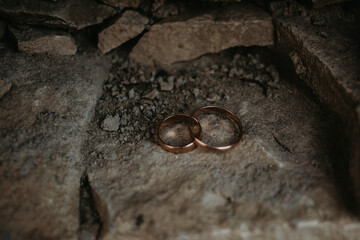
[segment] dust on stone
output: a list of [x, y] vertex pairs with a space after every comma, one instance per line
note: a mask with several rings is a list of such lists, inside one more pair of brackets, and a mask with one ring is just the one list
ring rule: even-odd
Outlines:
[[[232, 89], [227, 88], [227, 83], [234, 81], [243, 82], [247, 84], [260, 86], [259, 91], [263, 91], [266, 96], [273, 89], [280, 88], [279, 75], [275, 66], [263, 63], [261, 55], [257, 52], [251, 53], [240, 49], [236, 52], [223, 57], [228, 59], [221, 64], [213, 62], [206, 64], [200, 64], [201, 60], [183, 65], [181, 71], [176, 68], [168, 71], [143, 66], [122, 58], [114, 57], [109, 81], [104, 84], [104, 92], [96, 109], [96, 121], [100, 123], [101, 128], [107, 130], [112, 137], [119, 140], [121, 144], [128, 142], [135, 143], [145, 139], [149, 139], [155, 134], [155, 130], [160, 120], [172, 113], [190, 112], [195, 109], [189, 109], [190, 104], [200, 106], [213, 105], [224, 99], [228, 99]], [[119, 116], [119, 122], [115, 121], [114, 116]], [[203, 57], [212, 59], [212, 55]]]

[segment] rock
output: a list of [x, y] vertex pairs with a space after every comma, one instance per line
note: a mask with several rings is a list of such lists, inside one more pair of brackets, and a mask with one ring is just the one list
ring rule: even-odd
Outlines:
[[306, 74], [306, 69], [301, 59], [298, 54], [294, 51], [290, 53], [289, 52], [289, 56], [295, 68], [295, 71], [298, 76], [304, 76], [305, 72]]
[[[360, 122], [360, 115], [357, 111], [360, 107], [360, 92], [358, 81], [360, 78], [360, 72], [359, 65], [360, 59], [357, 53], [358, 49], [358, 38], [343, 34], [342, 28], [355, 29], [351, 22], [346, 21], [337, 23], [341, 28], [326, 25], [318, 26], [313, 26], [309, 20], [304, 17], [294, 17], [290, 18], [280, 17], [275, 20], [277, 26], [280, 46], [289, 54], [294, 64], [294, 67], [299, 76], [327, 106], [341, 116], [348, 130], [347, 135], [347, 142], [343, 147], [350, 153], [350, 157], [346, 159], [339, 159], [336, 163], [339, 169], [346, 168], [342, 170], [351, 176], [351, 180], [347, 179], [346, 181], [351, 181], [354, 187], [353, 188], [348, 184], [342, 183], [343, 186], [347, 186], [347, 191], [352, 192], [357, 196], [357, 201], [358, 209], [360, 209]], [[326, 33], [329, 37], [325, 38], [317, 34], [318, 31]], [[350, 16], [346, 12], [343, 16]]]
[[96, 103], [102, 92], [102, 83], [107, 79], [108, 75], [104, 62], [95, 55], [90, 55], [67, 57], [51, 57], [35, 55], [16, 54], [9, 52], [1, 54], [0, 60], [2, 68], [0, 72], [0, 79], [6, 78], [12, 85], [11, 90], [0, 100], [0, 190], [0, 239], [77, 239], [79, 227], [79, 199], [80, 177], [83, 171], [80, 152], [83, 140]]
[[148, 23], [148, 19], [136, 11], [128, 10], [114, 23], [99, 33], [98, 40], [98, 47], [102, 53], [106, 53], [115, 48], [121, 45], [131, 39], [137, 36], [145, 29], [145, 25]]
[[273, 81], [273, 82], [278, 83], [280, 80], [279, 72], [278, 71], [274, 65], [269, 65], [266, 69], [266, 70], [269, 74], [271, 77]]
[[142, 97], [144, 98], [153, 100], [154, 99], [157, 97], [159, 97], [159, 91], [157, 89], [153, 89], [152, 91]]
[[10, 90], [12, 85], [10, 81], [9, 81], [5, 78], [0, 78], [0, 101], [2, 97]]
[[169, 77], [167, 81], [164, 81], [162, 77], [160, 77], [159, 76], [158, 81], [160, 85], [160, 89], [163, 91], [171, 91], [173, 89], [174, 85], [174, 78]]
[[217, 102], [221, 99], [220, 96], [219, 96], [215, 94], [212, 95], [208, 98], [206, 98], [207, 101], [212, 102]]
[[64, 32], [39, 28], [30, 28], [23, 30], [18, 29], [10, 26], [9, 30], [16, 40], [18, 49], [19, 51], [32, 54], [35, 53], [45, 53], [57, 55], [74, 55], [77, 51], [77, 47], [73, 38], [68, 34]]
[[7, 25], [6, 22], [0, 19], [0, 41], [3, 39], [5, 34]]
[[185, 3], [186, 2], [180, 1], [170, 2], [166, 2], [163, 0], [158, 0], [153, 2], [152, 9], [153, 17], [160, 19], [162, 19], [177, 15], [182, 12], [186, 10]]
[[319, 8], [323, 7], [327, 5], [338, 3], [349, 1], [350, 0], [312, 0], [313, 6], [315, 8]]
[[126, 8], [136, 8], [140, 7], [140, 5], [142, 1], [140, 0], [99, 0], [102, 2], [111, 6], [116, 7], [121, 9]]
[[[265, 97], [261, 86], [242, 81], [238, 77], [228, 78], [225, 69], [242, 68], [244, 76], [251, 72], [254, 78], [263, 74], [271, 80], [270, 75], [276, 76], [276, 68], [262, 61], [262, 55], [243, 53], [244, 49], [231, 49], [225, 52], [226, 59], [215, 55], [218, 63], [201, 64], [208, 55], [187, 64], [191, 67], [167, 71], [133, 65], [126, 71], [120, 70], [118, 62], [114, 62], [112, 69], [114, 77], [109, 83], [113, 86], [143, 74], [146, 80], [144, 93], [153, 92], [159, 94], [154, 100], [144, 99], [123, 101], [120, 105], [105, 92], [96, 108], [95, 123], [89, 131], [88, 141], [84, 145], [84, 160], [87, 164], [90, 184], [95, 197], [95, 206], [101, 217], [103, 228], [100, 239], [197, 239], [203, 240], [256, 238], [267, 239], [307, 239], [328, 239], [330, 234], [335, 240], [344, 236], [356, 238], [360, 227], [359, 222], [343, 204], [343, 195], [335, 183], [331, 172], [340, 170], [330, 165], [336, 160], [345, 159], [346, 154], [337, 153], [343, 134], [341, 126], [335, 119], [337, 115], [333, 115], [311, 98], [299, 91], [290, 80], [283, 76], [282, 87], [270, 90], [279, 98]], [[186, 154], [175, 154], [164, 151], [155, 141], [157, 125], [167, 116], [177, 112], [190, 114], [199, 107], [207, 105], [206, 97], [218, 96], [217, 104], [229, 109], [239, 117], [246, 133], [237, 147], [225, 153], [216, 153], [198, 148]], [[232, 134], [234, 129], [217, 118], [208, 118], [205, 125], [202, 117], [203, 140], [223, 139]], [[114, 112], [121, 111], [121, 134], [104, 134], [98, 125], [102, 112]], [[181, 87], [170, 91], [158, 91], [160, 82], [182, 82]], [[101, 160], [91, 154], [94, 150], [103, 154]], [[227, 55], [238, 51], [239, 55], [235, 59]], [[140, 90], [137, 86], [128, 84], [127, 88]], [[171, 131], [163, 137], [173, 135]], [[265, 53], [274, 53], [271, 49]]]
[[108, 115], [103, 121], [101, 125], [102, 129], [106, 131], [117, 131], [119, 127], [120, 123], [120, 120], [119, 115], [115, 115], [115, 116]]
[[200, 15], [195, 15], [189, 18], [180, 17], [154, 25], [150, 29], [139, 41], [129, 56], [136, 61], [148, 65], [162, 65], [166, 66], [176, 62], [191, 60], [207, 53], [215, 53], [225, 49], [237, 46], [268, 46], [273, 44], [273, 27], [271, 17], [264, 11], [259, 8], [245, 3], [227, 6], [229, 7], [221, 9], [217, 8]]
[[27, 24], [42, 25], [74, 29], [82, 29], [82, 28], [100, 23], [104, 20], [116, 14], [116, 12], [113, 8], [100, 3], [94, 0], [68, 0], [54, 1], [32, 0], [2, 0], [0, 6], [0, 14], [16, 22]]
[[129, 99], [133, 99], [135, 96], [135, 90], [132, 88], [129, 92], [129, 94], [128, 92]]

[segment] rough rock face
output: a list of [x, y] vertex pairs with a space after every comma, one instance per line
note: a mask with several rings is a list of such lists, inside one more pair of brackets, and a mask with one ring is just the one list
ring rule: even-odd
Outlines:
[[311, 24], [309, 20], [303, 17], [297, 17], [287, 18], [281, 17], [276, 20], [279, 34], [279, 43], [285, 48], [289, 55], [300, 78], [306, 82], [320, 98], [324, 102], [332, 109], [343, 117], [345, 126], [347, 126], [347, 133], [352, 142], [349, 146], [350, 158], [349, 163], [343, 160], [340, 164], [347, 164], [348, 172], [351, 176], [354, 186], [346, 186], [357, 195], [358, 201], [358, 209], [360, 209], [360, 118], [359, 110], [360, 108], [360, 94], [358, 83], [360, 76], [358, 48], [358, 40], [355, 34], [344, 34], [343, 29], [348, 29], [357, 28], [352, 24], [346, 23], [330, 26], [326, 24], [319, 25]]
[[71, 35], [64, 32], [59, 31], [42, 29], [30, 28], [22, 30], [12, 27], [11, 26], [10, 31], [15, 38], [17, 43], [18, 50], [22, 52], [29, 53], [47, 53], [57, 55], [72, 55], [76, 54], [77, 50], [77, 44], [76, 46], [75, 41], [71, 36]]
[[99, 33], [98, 40], [98, 47], [102, 53], [106, 53], [138, 35], [145, 29], [145, 25], [147, 24], [149, 20], [138, 12], [129, 10], [124, 13], [116, 22]]
[[[295, 79], [280, 79], [274, 66], [268, 65], [254, 54], [242, 52], [238, 49], [230, 49], [227, 54], [240, 51], [229, 59], [221, 58], [215, 63], [208, 60], [211, 56], [207, 55], [189, 63], [182, 63], [181, 71], [158, 71], [126, 61], [114, 61], [110, 80], [104, 86], [104, 93], [97, 104], [95, 117], [82, 151], [88, 167], [89, 180], [95, 201], [103, 223], [103, 229], [100, 239], [190, 239], [213, 240], [224, 239], [326, 239], [357, 238], [360, 228], [359, 221], [350, 214], [344, 202], [349, 192], [343, 193], [343, 186], [334, 177], [342, 169], [333, 167], [332, 163], [341, 161], [346, 157], [345, 142], [340, 141], [343, 134], [336, 116], [298, 90], [292, 83]], [[160, 120], [172, 113], [191, 113], [199, 107], [212, 104], [226, 107], [235, 113], [243, 123], [245, 134], [239, 145], [231, 151], [224, 153], [215, 153], [198, 149], [188, 153], [175, 155], [164, 151], [148, 133], [153, 133]], [[223, 124], [216, 118], [204, 117], [201, 121], [204, 133], [213, 136], [209, 139], [225, 136], [224, 131], [214, 131]], [[107, 116], [121, 115], [117, 132], [103, 131], [99, 123]], [[165, 81], [172, 84], [172, 88], [160, 92]], [[132, 98], [127, 96], [128, 89], [135, 90]], [[148, 97], [147, 93], [151, 94], [157, 90], [156, 97]]]
[[212, 10], [205, 13], [194, 15], [191, 17], [184, 17], [176, 18], [170, 21], [157, 24], [151, 27], [149, 32], [143, 36], [134, 48], [130, 55], [134, 60], [147, 65], [169, 65], [176, 62], [191, 60], [207, 53], [214, 53], [229, 48], [237, 46], [268, 46], [274, 44], [272, 19], [266, 12], [254, 6], [246, 4], [231, 5], [226, 8]]
[[62, 27], [63, 28], [81, 29], [88, 26], [100, 23], [105, 19], [112, 16], [117, 12], [112, 8], [93, 0], [68, 0], [54, 1], [32, 0], [0, 0], [0, 14], [1, 14], [17, 22], [31, 24]]
[[12, 85], [10, 91], [0, 100], [0, 201], [0, 239], [76, 239], [79, 225], [79, 186], [82, 170], [79, 166], [80, 158], [80, 146], [98, 97], [101, 93], [101, 85], [108, 75], [103, 63], [94, 56], [85, 56], [49, 58], [42, 56], [17, 55], [1, 53], [1, 68], [0, 77], [8, 80]]
[[124, 8], [138, 8], [140, 6], [141, 2], [141, 0], [99, 0], [102, 2], [111, 6], [116, 7], [121, 9]]

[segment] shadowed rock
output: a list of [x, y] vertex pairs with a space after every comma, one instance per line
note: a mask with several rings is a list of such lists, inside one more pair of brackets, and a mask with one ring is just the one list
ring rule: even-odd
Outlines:
[[105, 19], [112, 16], [117, 12], [112, 8], [93, 0], [64, 0], [53, 2], [55, 1], [31, 0], [0, 0], [0, 13], [5, 16], [17, 22], [29, 24], [36, 24], [66, 28], [79, 29], [92, 25], [100, 23]]
[[[347, 176], [351, 175], [348, 180], [341, 176], [341, 188], [357, 196], [358, 209], [360, 209], [360, 111], [360, 100], [359, 79], [360, 79], [358, 38], [356, 25], [344, 21], [342, 24], [332, 25], [325, 24], [320, 26], [314, 26], [303, 17], [280, 17], [275, 20], [279, 33], [279, 43], [288, 52], [298, 76], [305, 81], [307, 85], [311, 87], [315, 94], [333, 110], [342, 116], [345, 125], [347, 129], [347, 135], [351, 140], [351, 144], [344, 146], [349, 151], [349, 155], [348, 159], [337, 159], [338, 173]], [[351, 31], [345, 31], [344, 29], [354, 29]], [[338, 144], [344, 144], [340, 139]]]

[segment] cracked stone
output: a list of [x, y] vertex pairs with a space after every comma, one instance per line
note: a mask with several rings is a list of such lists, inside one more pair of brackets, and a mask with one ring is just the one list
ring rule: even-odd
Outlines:
[[[190, 18], [184, 19], [180, 16], [168, 21], [161, 22], [152, 26], [149, 31], [141, 38], [132, 51], [130, 55], [135, 61], [148, 65], [162, 65], [167, 66], [174, 63], [194, 59], [206, 53], [215, 53], [225, 49], [237, 46], [268, 46], [274, 44], [273, 33], [272, 17], [260, 8], [245, 3], [231, 5], [226, 8], [212, 10], [200, 15], [195, 15]], [[211, 38], [208, 37], [211, 33]]]
[[58, 56], [50, 58], [45, 56], [7, 53], [1, 53], [1, 65], [6, 66], [0, 73], [0, 79], [6, 78], [11, 82], [12, 86], [9, 93], [3, 96], [0, 102], [0, 187], [1, 191], [0, 202], [0, 239], [76, 239], [79, 227], [79, 184], [82, 171], [80, 165], [81, 160], [80, 149], [88, 124], [97, 101], [101, 94], [102, 84], [108, 75], [104, 62], [93, 55], [75, 56], [71, 58]]
[[122, 16], [114, 23], [100, 32], [98, 38], [98, 47], [102, 53], [106, 53], [115, 48], [121, 45], [131, 39], [139, 35], [145, 28], [145, 25], [149, 22], [148, 18], [135, 11], [129, 10], [124, 12]]

